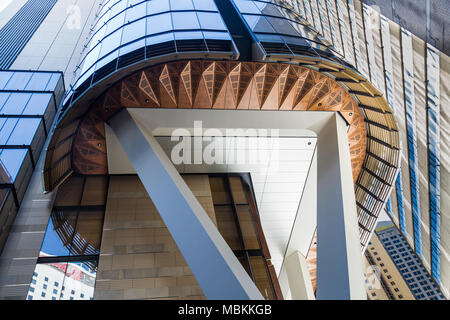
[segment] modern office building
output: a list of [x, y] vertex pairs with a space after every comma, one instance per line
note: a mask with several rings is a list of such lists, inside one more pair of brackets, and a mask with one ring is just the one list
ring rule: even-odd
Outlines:
[[449, 188], [446, 162], [449, 152], [448, 114], [450, 58], [357, 0], [250, 1], [246, 0], [22, 0], [9, 2], [0, 13], [0, 65], [1, 115], [5, 120], [0, 152], [3, 199], [1, 215], [0, 299], [155, 299], [366, 299], [363, 253], [373, 233], [379, 213], [385, 208], [447, 297], [450, 286], [449, 235]]
[[[366, 259], [365, 262], [366, 287], [368, 299], [373, 300], [415, 300], [415, 298], [402, 275], [383, 246], [376, 233], [374, 233], [369, 242], [365, 254]], [[377, 224], [377, 229], [380, 227]]]
[[412, 250], [397, 228], [393, 225], [382, 226], [378, 226], [372, 239], [373, 247], [369, 244], [368, 250], [373, 257], [376, 251], [387, 253], [391, 260], [411, 291], [414, 296], [417, 300], [441, 300], [445, 299], [438, 286], [433, 280], [426, 270], [417, 256]]

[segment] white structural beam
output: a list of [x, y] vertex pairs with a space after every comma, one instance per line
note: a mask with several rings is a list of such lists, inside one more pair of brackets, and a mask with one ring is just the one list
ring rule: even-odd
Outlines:
[[144, 135], [134, 120], [130, 115], [127, 109], [123, 109], [108, 122], [128, 156], [145, 188], [154, 203], [205, 295], [209, 299], [264, 299], [255, 285], [233, 253], [213, 223], [183, 180], [168, 157], [153, 136]]
[[317, 167], [318, 171], [317, 184], [317, 289], [316, 293], [317, 299], [366, 299], [366, 293], [364, 283], [363, 262], [361, 253], [357, 220], [357, 214], [350, 156], [348, 145], [347, 130], [344, 120], [337, 115], [329, 119], [326, 125], [318, 132], [317, 153]]
[[[173, 197], [164, 199], [168, 193], [169, 187], [161, 185], [161, 181], [178, 181], [171, 188], [176, 188], [181, 178], [153, 136], [170, 136], [174, 128], [185, 128], [191, 131], [193, 122], [202, 119], [204, 128], [250, 128], [279, 129], [280, 136], [299, 136], [299, 132], [310, 132], [317, 135], [317, 147], [305, 188], [286, 251], [285, 258], [298, 250], [305, 257], [317, 226], [317, 299], [366, 299], [363, 268], [363, 261], [360, 246], [355, 196], [346, 124], [343, 118], [336, 112], [295, 112], [235, 110], [201, 110], [143, 109], [129, 109], [113, 118], [110, 123], [119, 140], [144, 184], [146, 179], [150, 180], [147, 190], [151, 197], [160, 197], [167, 201], [161, 204], [161, 209], [157, 206], [163, 216], [162, 210], [172, 208]], [[203, 256], [199, 251], [200, 246], [196, 244], [195, 250], [189, 249], [190, 244], [178, 244], [200, 284], [214, 290], [215, 282], [202, 282], [206, 275], [198, 275], [187, 258], [189, 254]], [[199, 229], [203, 228], [213, 243], [216, 236], [220, 236], [213, 224], [204, 228], [204, 221], [208, 216], [204, 213], [197, 217]], [[190, 215], [195, 215], [199, 206], [185, 184], [180, 182], [180, 192], [182, 197], [186, 197], [185, 193], [189, 193], [192, 198], [180, 199], [197, 209]], [[175, 222], [173, 229], [165, 222], [177, 242], [178, 233], [190, 234], [192, 232]], [[169, 177], [156, 177], [161, 169], [149, 170], [150, 162], [156, 161], [152, 158], [157, 157], [156, 168], [163, 166], [164, 171]], [[281, 270], [279, 280], [284, 294], [290, 291], [284, 289], [288, 277], [286, 271]], [[134, 122], [130, 120], [129, 112], [145, 131], [145, 137]], [[221, 272], [208, 271], [212, 274], [219, 275], [225, 279]], [[214, 236], [209, 236], [211, 226], [215, 231]], [[127, 123], [131, 123], [133, 130], [127, 130]], [[198, 272], [208, 268], [201, 264]], [[168, 213], [168, 219], [174, 219], [173, 214]], [[220, 244], [228, 247], [221, 237]], [[141, 151], [146, 144], [152, 147]], [[126, 121], [122, 119], [124, 114], [128, 115]], [[139, 142], [147, 137], [147, 141]], [[182, 246], [187, 246], [184, 252]], [[213, 259], [203, 257], [208, 261]]]
[[315, 300], [312, 284], [307, 266], [305, 257], [298, 251], [297, 251], [286, 257], [284, 263], [288, 279], [291, 296], [292, 300]]

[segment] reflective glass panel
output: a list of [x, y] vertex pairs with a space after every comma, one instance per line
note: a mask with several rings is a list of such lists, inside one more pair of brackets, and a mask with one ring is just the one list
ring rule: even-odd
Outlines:
[[[11, 181], [14, 182], [21, 167], [27, 155], [28, 149], [0, 149], [0, 161], [4, 168], [7, 173], [11, 177]], [[30, 165], [31, 167], [31, 162]]]
[[[32, 281], [29, 288], [28, 295], [28, 300], [59, 300], [60, 294], [66, 271], [67, 263], [42, 263], [36, 265], [33, 276]], [[55, 283], [59, 285], [57, 287]]]
[[65, 274], [63, 285], [64, 290], [61, 291], [60, 300], [89, 300], [93, 299], [94, 295], [95, 282], [97, 265], [96, 261], [88, 262], [69, 262], [66, 267], [67, 268]]
[[152, 16], [147, 18], [147, 34], [152, 35], [150, 34], [155, 34], [165, 32], [172, 30], [172, 23], [171, 16], [168, 12], [164, 14], [156, 15], [157, 16]]
[[30, 79], [32, 75], [32, 73], [26, 72], [15, 72], [9, 81], [4, 88], [6, 90], [23, 90], [26, 86]]
[[232, 206], [215, 206], [214, 208], [216, 216], [217, 225], [220, 232], [223, 237], [232, 250], [242, 250], [242, 243], [239, 234], [238, 228], [234, 214]]
[[49, 105], [50, 101], [52, 98], [52, 94], [48, 93], [33, 93], [23, 113], [25, 115], [44, 115]]
[[40, 91], [45, 90], [46, 87], [52, 75], [51, 73], [37, 72], [35, 72], [31, 78], [25, 89], [27, 90], [31, 90]]
[[0, 112], [4, 114], [15, 115], [21, 115], [27, 103], [31, 96], [31, 94], [27, 93], [12, 93]]
[[62, 210], [54, 210], [51, 215], [40, 251], [40, 257], [57, 256], [68, 256], [70, 252], [70, 246], [74, 233], [77, 215], [77, 211], [72, 209], [64, 209]]
[[88, 210], [84, 209], [79, 211], [77, 221], [76, 228], [71, 247], [71, 255], [95, 255], [100, 253], [101, 234], [104, 214], [103, 211], [97, 210]]

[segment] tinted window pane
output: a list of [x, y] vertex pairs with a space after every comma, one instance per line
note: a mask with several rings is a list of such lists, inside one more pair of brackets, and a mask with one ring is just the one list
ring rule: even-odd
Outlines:
[[24, 149], [15, 149], [7, 150], [9, 149], [4, 149], [0, 151], [0, 160], [5, 170], [9, 175], [13, 181], [14, 181], [26, 157], [28, 150]]
[[191, 0], [170, 0], [171, 10], [193, 10], [194, 8]]
[[63, 210], [56, 210], [52, 212], [51, 217], [49, 221], [41, 248], [40, 257], [53, 256], [68, 256], [70, 251], [70, 245], [75, 228], [77, 212], [74, 210], [65, 209]]
[[23, 90], [26, 86], [30, 79], [32, 75], [32, 73], [24, 72], [15, 72], [7, 84], [4, 88], [6, 90]]
[[82, 198], [81, 205], [105, 205], [108, 185], [108, 181], [107, 177], [103, 176], [87, 176], [86, 179]]
[[100, 253], [100, 247], [101, 235], [103, 219], [104, 214], [103, 211], [93, 210], [80, 210], [78, 216], [77, 220], [77, 224], [75, 234], [73, 238], [71, 249], [71, 255], [94, 255]]
[[141, 19], [128, 25], [124, 27], [124, 30], [122, 38], [122, 44], [124, 44], [145, 36], [146, 28], [146, 21], [145, 19]]
[[18, 118], [8, 118], [6, 119], [2, 119], [2, 127], [0, 133], [0, 145], [6, 145], [11, 134], [14, 129], [14, 128], [19, 120]]
[[217, 225], [220, 232], [232, 250], [243, 250], [242, 245], [238, 230], [234, 216], [233, 209], [231, 206], [215, 206], [215, 210]]
[[271, 281], [266, 267], [266, 263], [262, 257], [256, 256], [250, 256], [250, 263], [252, 270], [253, 275], [256, 285], [265, 299], [271, 300], [275, 299], [274, 295]]
[[234, 201], [237, 204], [246, 204], [248, 203], [246, 194], [240, 177], [230, 177], [229, 180], [230, 186], [232, 193]]
[[[52, 283], [56, 282], [61, 283], [63, 282], [66, 271], [67, 263], [43, 263], [41, 264], [37, 264], [34, 272], [35, 276], [33, 278], [28, 294], [29, 298], [31, 295], [31, 300], [59, 300], [60, 289], [56, 289], [57, 291], [55, 294], [50, 288], [44, 289], [44, 285], [48, 285], [48, 283]], [[42, 294], [43, 292], [46, 293], [44, 297]], [[44, 279], [47, 278], [47, 281]]]
[[257, 233], [253, 222], [253, 218], [250, 211], [250, 207], [247, 205], [237, 205], [237, 213], [240, 225], [244, 239], [245, 249], [249, 250], [253, 250], [260, 249]]
[[63, 285], [64, 286], [64, 290], [60, 296], [60, 300], [89, 300], [94, 297], [94, 292], [96, 273], [96, 268], [97, 266], [95, 262], [71, 262], [68, 263]]
[[173, 21], [173, 25], [175, 30], [186, 29], [198, 29], [200, 28], [197, 17], [195, 12], [174, 12], [173, 14], [172, 12]]
[[13, 73], [11, 72], [0, 71], [0, 89], [2, 89], [4, 88], [11, 77]]
[[148, 15], [155, 14], [162, 12], [165, 12], [170, 11], [169, 2], [168, 0], [154, 0], [152, 1], [148, 1], [147, 4], [147, 13]]
[[226, 30], [226, 28], [222, 20], [221, 16], [217, 13], [210, 13], [198, 12], [198, 17], [200, 22], [201, 28], [206, 29], [222, 30]]
[[42, 119], [20, 119], [16, 125], [8, 140], [7, 145], [31, 145], [33, 139], [38, 129]]
[[45, 90], [50, 79], [52, 75], [51, 73], [47, 73], [35, 72], [31, 78], [31, 79], [26, 87], [26, 90], [33, 90], [40, 91]]
[[0, 111], [1, 109], [9, 97], [10, 95], [10, 93], [2, 92], [0, 92]]
[[83, 177], [70, 177], [63, 185], [58, 188], [57, 195], [54, 205], [57, 206], [74, 206], [79, 205], [81, 197], [83, 182]]
[[4, 105], [0, 113], [14, 115], [18, 115], [22, 114], [23, 110], [24, 110], [27, 103], [31, 96], [31, 94], [27, 93], [12, 93], [9, 98]]
[[52, 94], [48, 93], [34, 93], [36, 94], [32, 94], [31, 98], [28, 103], [23, 113], [25, 115], [43, 115], [45, 112], [52, 98]]
[[228, 190], [227, 190], [224, 178], [220, 177], [210, 177], [210, 183], [213, 201], [214, 204], [229, 204], [230, 202], [230, 196]]
[[214, 0], [193, 0], [194, 5], [195, 9], [200, 10], [206, 10], [217, 11], [217, 8], [214, 2]]
[[172, 22], [171, 17], [169, 13], [165, 13], [167, 14], [163, 14], [154, 16], [147, 18], [147, 34], [150, 34], [149, 35], [158, 33], [165, 32], [172, 30]]

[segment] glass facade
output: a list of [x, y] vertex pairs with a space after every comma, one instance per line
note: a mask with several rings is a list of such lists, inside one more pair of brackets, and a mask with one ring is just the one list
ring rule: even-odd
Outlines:
[[0, 72], [0, 186], [2, 190], [0, 197], [0, 226], [3, 230], [0, 234], [0, 252], [2, 248], [10, 227], [23, 198], [30, 179], [52, 124], [59, 103], [64, 93], [64, 84], [61, 72], [34, 72], [7, 70]]
[[[331, 56], [338, 53], [332, 52], [333, 48], [326, 46], [316, 31], [305, 24], [298, 14], [287, 6], [277, 2], [240, 0], [232, 0], [247, 24], [247, 26], [263, 49], [266, 54], [298, 55]], [[320, 26], [320, 19], [318, 23]]]
[[[96, 277], [109, 184], [109, 176], [85, 176], [73, 175], [59, 189], [47, 227], [33, 278], [29, 288], [28, 299], [52, 300], [75, 299], [73, 300], [93, 299], [95, 282]], [[259, 219], [248, 174], [210, 174], [209, 179], [215, 218], [218, 229], [256, 285], [266, 299], [277, 299], [280, 293], [275, 291], [276, 275], [270, 260], [270, 256]], [[121, 192], [137, 191], [121, 187]], [[122, 205], [116, 200], [112, 200], [118, 206]], [[160, 230], [157, 234], [168, 236]]]
[[114, 71], [143, 60], [186, 52], [201, 52], [207, 54], [214, 52], [221, 52], [230, 56], [237, 54], [231, 37], [213, 0], [154, 0], [150, 1], [128, 0], [110, 0], [105, 3], [98, 19], [93, 29], [94, 30], [83, 54], [83, 58], [79, 65], [80, 69], [77, 75], [78, 79], [75, 86], [79, 95], [88, 87]]
[[108, 182], [108, 176], [74, 176], [64, 183], [59, 189], [46, 230], [32, 282], [29, 287], [28, 300], [86, 300], [93, 299], [95, 283], [105, 211]]
[[226, 174], [221, 175], [210, 175], [209, 179], [218, 229], [245, 269], [255, 283], [265, 299], [272, 300], [277, 298], [274, 285], [274, 270], [271, 276], [267, 260], [270, 260], [270, 255], [264, 237], [253, 196], [249, 185], [244, 182], [240, 175]]

